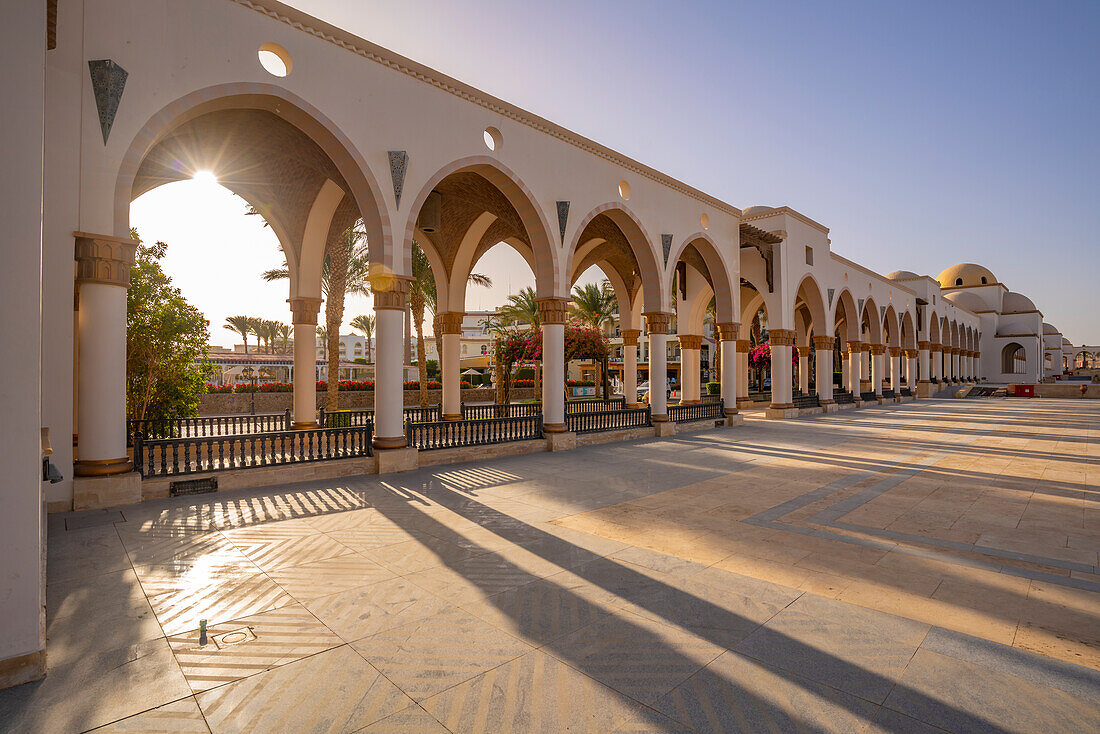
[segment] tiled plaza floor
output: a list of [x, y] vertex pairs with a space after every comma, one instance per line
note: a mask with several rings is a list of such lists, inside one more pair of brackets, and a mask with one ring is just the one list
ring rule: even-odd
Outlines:
[[[0, 693], [0, 732], [332, 732], [617, 731], [1100, 732], [1100, 402], [958, 400], [914, 403], [782, 422], [750, 418], [743, 427], [411, 472], [158, 501], [107, 512], [51, 516], [48, 555], [48, 678]], [[209, 620], [209, 643], [198, 645], [199, 619]]]

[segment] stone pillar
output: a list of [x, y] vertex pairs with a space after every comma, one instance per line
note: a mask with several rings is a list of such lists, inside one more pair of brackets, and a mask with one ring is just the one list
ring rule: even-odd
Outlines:
[[462, 419], [461, 380], [460, 368], [462, 323], [465, 314], [461, 312], [443, 312], [439, 316], [443, 354], [439, 356], [442, 372], [442, 420], [453, 421]]
[[721, 364], [721, 373], [718, 377], [720, 383], [721, 395], [724, 405], [724, 413], [728, 419], [738, 413], [737, 399], [740, 393], [740, 384], [738, 380], [739, 367], [741, 356], [737, 347], [738, 343], [739, 323], [717, 323]]
[[376, 339], [377, 347], [375, 371], [375, 420], [373, 446], [380, 450], [405, 448], [407, 442], [404, 434], [403, 373], [405, 346], [403, 342], [404, 328], [404, 317], [409, 288], [409, 279], [390, 276], [376, 278], [371, 285], [376, 315]]
[[847, 341], [849, 374], [848, 377], [849, 389], [857, 401], [859, 399], [861, 388], [862, 344], [857, 341]]
[[872, 365], [872, 361], [870, 345], [865, 343], [861, 345], [860, 368], [860, 378], [859, 382], [860, 388], [860, 392], [865, 392], [872, 391], [872, 377], [871, 373]]
[[815, 353], [817, 382], [816, 387], [819, 401], [828, 411], [828, 406], [834, 405], [833, 394], [833, 379], [835, 338], [826, 336], [822, 337], [816, 336], [812, 340]]
[[873, 363], [871, 377], [875, 396], [882, 397], [883, 383], [883, 376], [885, 368], [885, 346], [881, 344], [872, 344], [870, 347], [870, 352]]
[[792, 364], [795, 335], [792, 330], [782, 329], [769, 329], [769, 342], [771, 350], [771, 403], [765, 414], [769, 417], [792, 417], [797, 413], [792, 402]]
[[902, 349], [899, 347], [889, 347], [889, 351], [890, 363], [889, 372], [891, 388], [894, 392], [897, 397], [902, 387], [902, 382], [901, 371], [902, 367], [901, 363]]
[[638, 403], [637, 375], [638, 353], [638, 347], [641, 331], [637, 329], [621, 330], [623, 342], [624, 386], [624, 397], [628, 407], [636, 407]]
[[851, 392], [851, 364], [848, 351], [845, 348], [841, 353], [841, 386], [844, 391]]
[[919, 373], [917, 382], [921, 397], [926, 397], [931, 394], [931, 344], [927, 341], [918, 341], [919, 369]]
[[973, 368], [975, 381], [979, 383], [982, 379], [981, 370], [980, 351], [975, 350], [973, 353], [974, 366]]
[[739, 408], [749, 404], [749, 353], [751, 349], [751, 341], [747, 339], [738, 339], [736, 342], [736, 347], [738, 371], [737, 394], [738, 401], [737, 406]]
[[903, 354], [907, 361], [907, 368], [906, 373], [907, 381], [907, 385], [911, 392], [913, 397], [918, 397], [918, 361], [924, 352], [913, 349], [906, 349]]
[[678, 335], [681, 351], [681, 404], [696, 404], [700, 402], [700, 360], [702, 335]]
[[803, 395], [810, 395], [810, 357], [813, 350], [812, 346], [796, 346], [798, 355], [799, 389]]
[[644, 314], [646, 321], [649, 338], [649, 347], [650, 359], [649, 364], [650, 404], [653, 422], [667, 422], [667, 340], [671, 322], [671, 314], [662, 312], [650, 312]]
[[937, 382], [941, 379], [942, 363], [942, 345], [936, 344], [929, 344], [930, 364], [929, 377], [932, 382]]
[[542, 397], [544, 430], [549, 433], [561, 433], [566, 431], [565, 414], [565, 394], [564, 329], [568, 314], [568, 299], [551, 297], [537, 299], [542, 327], [543, 345], [543, 382]]
[[[77, 326], [79, 355], [77, 428], [78, 442], [74, 474], [85, 478], [128, 473], [134, 468], [126, 454], [126, 360], [127, 292], [130, 282], [130, 270], [136, 259], [137, 242], [131, 239], [77, 232], [75, 246], [77, 297]], [[52, 440], [64, 450], [64, 437], [57, 436]]]
[[314, 429], [319, 427], [316, 412], [316, 385], [317, 335], [316, 331], [321, 303], [321, 298], [305, 297], [289, 298], [294, 337], [293, 412], [292, 429]]
[[961, 382], [960, 357], [960, 349], [957, 347], [953, 347], [951, 355], [951, 374], [953, 382], [957, 383]]

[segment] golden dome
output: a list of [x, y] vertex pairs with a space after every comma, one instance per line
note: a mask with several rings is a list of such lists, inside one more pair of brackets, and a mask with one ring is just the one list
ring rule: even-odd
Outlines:
[[983, 285], [996, 283], [997, 279], [990, 270], [982, 266], [971, 263], [962, 263], [953, 266], [940, 273], [936, 278], [941, 287], [947, 288], [958, 287], [979, 287]]

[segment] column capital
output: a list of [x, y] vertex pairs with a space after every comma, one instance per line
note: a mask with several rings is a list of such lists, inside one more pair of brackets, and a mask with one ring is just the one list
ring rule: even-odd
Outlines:
[[124, 238], [80, 232], [74, 232], [75, 242], [74, 258], [76, 263], [76, 283], [98, 283], [128, 288], [130, 283], [130, 269], [135, 264], [138, 242], [130, 238]]
[[739, 335], [740, 323], [734, 322], [725, 322], [716, 324], [718, 335], [720, 341], [729, 342], [736, 341]]
[[537, 298], [536, 301], [539, 311], [540, 319], [542, 324], [565, 324], [568, 318], [568, 311], [569, 299], [554, 297], [548, 297], [546, 298]]
[[318, 315], [322, 301], [321, 298], [299, 296], [288, 299], [292, 315], [292, 324], [317, 325], [318, 321]]
[[672, 314], [664, 312], [647, 312], [642, 314], [646, 320], [647, 329], [650, 334], [668, 334], [671, 326], [671, 322]]
[[863, 352], [863, 344], [858, 341], [850, 340], [846, 342], [846, 351], [851, 355], [857, 354]]
[[919, 357], [920, 351], [916, 349], [904, 349], [904, 356], [909, 359], [916, 359]]
[[740, 353], [748, 353], [751, 349], [751, 340], [745, 339], [739, 339], [735, 341], [736, 347], [736, 351]]
[[813, 348], [812, 346], [797, 346], [796, 348], [798, 353], [800, 357], [808, 357], [812, 356]]
[[939, 353], [944, 351], [944, 347], [942, 345], [933, 343], [929, 343], [929, 351], [933, 353]]
[[932, 344], [928, 341], [917, 341], [917, 348], [922, 351], [929, 351]]
[[901, 347], [889, 346], [889, 353], [892, 358], [896, 358], [901, 356], [903, 351]]
[[872, 355], [883, 355], [886, 349], [885, 345], [879, 344], [869, 344], [869, 350]]
[[784, 329], [768, 329], [769, 342], [771, 346], [794, 346], [795, 334], [794, 330]]
[[373, 274], [369, 277], [371, 290], [373, 298], [375, 310], [406, 310], [408, 297], [412, 278], [401, 276], [386, 272]]
[[641, 329], [627, 329], [620, 331], [624, 346], [633, 347], [637, 347], [639, 344], [639, 338], [641, 334]]
[[461, 334], [462, 330], [462, 323], [466, 313], [460, 312], [444, 312], [439, 314], [441, 331], [442, 334]]
[[700, 335], [683, 334], [677, 336], [682, 350], [697, 350], [701, 349], [702, 341], [702, 336]]
[[826, 336], [814, 336], [812, 339], [813, 346], [815, 350], [825, 350], [832, 351], [835, 346], [836, 337]]

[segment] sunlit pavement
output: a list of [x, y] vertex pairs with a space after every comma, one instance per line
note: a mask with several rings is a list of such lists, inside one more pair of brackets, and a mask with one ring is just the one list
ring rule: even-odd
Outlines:
[[[50, 517], [47, 621], [49, 674], [45, 681], [0, 692], [0, 730], [17, 732], [120, 731], [394, 732], [541, 731], [996, 731], [1085, 732], [1100, 729], [1100, 481], [1100, 403], [1080, 401], [953, 400], [880, 407], [791, 421], [748, 420], [739, 428], [371, 477], [157, 501], [119, 510]], [[208, 621], [206, 645], [199, 645], [199, 620]]]

